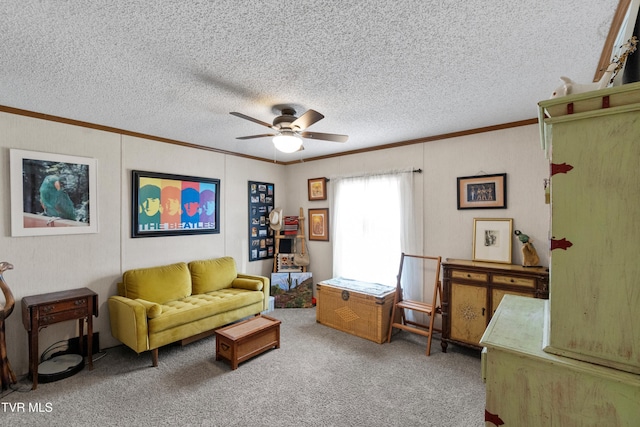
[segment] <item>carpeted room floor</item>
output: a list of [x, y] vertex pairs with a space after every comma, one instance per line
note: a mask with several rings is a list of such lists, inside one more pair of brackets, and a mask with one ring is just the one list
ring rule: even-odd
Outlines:
[[395, 335], [391, 343], [378, 344], [315, 323], [315, 309], [277, 309], [269, 315], [281, 320], [281, 348], [272, 350], [242, 364], [233, 372], [225, 361], [215, 361], [215, 338], [211, 337], [184, 347], [172, 346], [160, 348], [159, 368], [152, 368], [150, 353], [138, 354], [123, 346], [106, 349], [104, 356], [95, 361], [93, 372], [86, 369], [74, 376], [57, 382], [40, 384], [36, 391], [31, 391], [29, 382], [24, 378], [17, 385], [18, 391], [3, 393], [0, 402], [3, 425], [64, 425], [101, 426], [122, 425], [267, 426], [453, 426], [466, 427], [483, 426], [485, 390], [481, 380], [479, 352], [451, 345], [446, 353], [441, 353], [440, 342], [435, 339], [430, 358], [424, 355], [426, 338], [404, 332]]

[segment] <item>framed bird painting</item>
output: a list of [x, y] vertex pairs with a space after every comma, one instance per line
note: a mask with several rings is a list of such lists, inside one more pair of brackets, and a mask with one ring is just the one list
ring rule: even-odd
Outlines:
[[97, 202], [97, 159], [49, 153], [10, 149], [11, 202], [11, 222], [12, 236], [56, 235], [67, 234], [98, 233]]

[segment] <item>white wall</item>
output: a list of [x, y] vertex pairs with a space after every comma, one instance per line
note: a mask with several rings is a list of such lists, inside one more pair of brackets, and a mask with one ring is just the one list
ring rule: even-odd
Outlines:
[[[350, 175], [408, 167], [421, 168], [424, 172], [417, 176], [416, 197], [419, 203], [418, 213], [423, 219], [419, 233], [424, 234], [424, 254], [439, 254], [445, 257], [471, 258], [473, 217], [514, 217], [514, 225], [534, 238], [543, 264], [547, 266], [548, 209], [544, 202], [543, 181], [548, 175], [548, 165], [538, 141], [538, 129], [535, 125], [377, 151], [285, 166], [207, 151], [0, 112], [0, 163], [2, 167], [0, 222], [0, 261], [10, 261], [16, 268], [4, 274], [17, 301], [16, 307], [6, 323], [8, 356], [16, 375], [27, 373], [27, 334], [21, 322], [21, 300], [24, 296], [88, 286], [99, 295], [99, 316], [94, 322], [94, 330], [99, 331], [102, 348], [119, 344], [110, 335], [107, 298], [116, 293], [116, 284], [126, 269], [225, 255], [235, 257], [239, 271], [269, 276], [273, 261], [248, 262], [248, 219], [247, 186], [249, 180], [275, 183], [275, 206], [282, 206], [286, 215], [297, 215], [300, 207], [305, 209], [329, 207], [330, 200], [309, 202], [307, 198], [307, 178]], [[97, 159], [99, 232], [95, 234], [53, 236], [11, 237], [9, 148], [83, 156]], [[130, 238], [131, 170], [140, 170], [217, 178], [221, 180], [221, 233], [212, 235], [136, 238]], [[456, 177], [487, 173], [508, 173], [508, 210], [458, 210], [456, 206]], [[331, 242], [308, 242], [315, 282], [332, 277]], [[76, 322], [65, 322], [45, 328], [40, 334], [40, 352], [57, 341], [76, 335]], [[520, 246], [514, 238], [513, 263], [521, 262]]]
[[[107, 298], [116, 293], [116, 284], [127, 269], [226, 255], [235, 257], [240, 271], [268, 276], [272, 268], [272, 261], [248, 262], [247, 234], [248, 230], [247, 186], [249, 180], [273, 182], [276, 186], [276, 204], [285, 194], [285, 166], [111, 133], [0, 112], [0, 161], [3, 179], [0, 188], [0, 198], [3, 202], [0, 211], [0, 261], [8, 261], [15, 267], [3, 275], [16, 299], [16, 307], [6, 323], [8, 357], [15, 373], [20, 376], [28, 370], [28, 348], [27, 333], [21, 322], [21, 299], [26, 296], [88, 286], [99, 295], [99, 316], [94, 321], [94, 331], [100, 331], [101, 348], [119, 344], [110, 334]], [[99, 232], [95, 234], [52, 236], [11, 237], [9, 148], [97, 158]], [[131, 238], [131, 170], [139, 170], [217, 178], [221, 180], [221, 234], [142, 238]], [[76, 322], [62, 322], [40, 331], [40, 353], [53, 343], [77, 335]]]
[[[309, 208], [322, 208], [330, 206], [330, 201], [307, 201], [307, 179], [312, 178], [350, 175], [404, 168], [422, 169], [424, 173], [416, 175], [416, 186], [417, 216], [422, 212], [422, 229], [424, 245], [423, 253], [427, 255], [440, 255], [444, 258], [472, 259], [472, 242], [473, 218], [513, 218], [514, 229], [520, 229], [532, 238], [543, 265], [548, 265], [548, 244], [549, 210], [544, 201], [544, 179], [548, 177], [549, 165], [540, 146], [537, 125], [526, 126], [352, 155], [287, 166], [288, 196], [285, 214], [293, 214], [302, 206], [307, 214]], [[507, 209], [457, 210], [456, 195], [457, 177], [496, 173], [507, 173]], [[309, 269], [314, 275], [314, 283], [329, 278], [332, 274], [331, 261], [332, 253], [330, 242], [309, 242], [311, 261]], [[512, 262], [518, 264], [522, 262], [519, 241], [513, 236]]]

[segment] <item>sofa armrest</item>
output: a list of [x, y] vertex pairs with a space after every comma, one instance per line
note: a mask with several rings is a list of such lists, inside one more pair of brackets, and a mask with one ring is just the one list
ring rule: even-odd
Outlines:
[[147, 315], [147, 309], [141, 302], [120, 296], [111, 296], [108, 300], [111, 330], [111, 335], [138, 353], [149, 350]]
[[269, 309], [270, 284], [270, 280], [268, 277], [255, 275], [251, 275], [239, 273], [238, 272], [237, 277], [243, 279], [250, 279], [262, 281], [263, 285], [262, 292], [264, 293], [263, 306], [263, 312]]
[[162, 312], [162, 306], [154, 302], [152, 302], [142, 299], [138, 298], [134, 300], [140, 303], [144, 306], [146, 311], [146, 315], [148, 319], [152, 319], [159, 316]]

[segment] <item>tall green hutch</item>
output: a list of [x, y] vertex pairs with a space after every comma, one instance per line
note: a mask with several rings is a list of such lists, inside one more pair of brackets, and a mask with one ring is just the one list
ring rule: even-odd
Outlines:
[[539, 102], [541, 142], [550, 164], [550, 296], [548, 301], [506, 295], [483, 336], [483, 377], [486, 382], [486, 422], [488, 426], [499, 425], [500, 419], [507, 426], [638, 426], [640, 418], [640, 82]]

